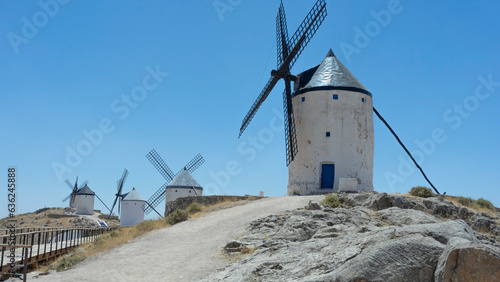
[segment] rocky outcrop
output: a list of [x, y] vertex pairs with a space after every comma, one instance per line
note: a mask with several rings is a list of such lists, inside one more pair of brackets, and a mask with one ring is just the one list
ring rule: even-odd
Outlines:
[[[493, 281], [500, 278], [500, 251], [494, 232], [498, 226], [498, 221], [494, 215], [480, 214], [438, 199], [419, 200], [401, 195], [377, 194], [346, 194], [338, 196], [344, 205], [335, 209], [323, 206], [316, 202], [312, 202], [304, 209], [291, 212], [287, 214], [269, 216], [252, 222], [243, 236], [238, 240], [230, 242], [226, 248], [227, 252], [253, 253], [243, 259], [205, 278], [206, 281], [406, 281]], [[484, 234], [474, 230], [481, 229]]]
[[353, 207], [358, 206], [368, 207], [373, 210], [382, 210], [391, 207], [397, 207], [403, 209], [410, 209], [423, 211], [441, 219], [461, 219], [467, 222], [474, 230], [485, 233], [489, 233], [495, 236], [500, 236], [499, 216], [490, 214], [477, 212], [465, 207], [455, 205], [438, 197], [423, 199], [419, 199], [406, 196], [399, 194], [375, 193], [363, 193], [361, 194], [340, 194], [338, 199], [345, 205]]

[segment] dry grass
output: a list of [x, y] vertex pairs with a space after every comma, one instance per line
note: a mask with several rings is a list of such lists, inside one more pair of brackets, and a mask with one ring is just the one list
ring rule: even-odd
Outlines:
[[[460, 198], [464, 198], [462, 197], [445, 195], [447, 196], [436, 195], [436, 197], [443, 197], [444, 199], [445, 200], [450, 202], [458, 206], [466, 207], [470, 209], [475, 211], [480, 212], [491, 214], [496, 214], [497, 212], [491, 209], [484, 208], [478, 205], [467, 206], [462, 204], [459, 202]], [[414, 196], [408, 193], [394, 193], [396, 194], [400, 194], [409, 197], [422, 200], [422, 198]]]
[[445, 200], [449, 201], [455, 204], [456, 205], [466, 207], [475, 211], [480, 212], [491, 214], [496, 214], [496, 209], [495, 211], [491, 209], [485, 208], [478, 205], [474, 205], [468, 206], [460, 203], [462, 197], [449, 196], [445, 196]]

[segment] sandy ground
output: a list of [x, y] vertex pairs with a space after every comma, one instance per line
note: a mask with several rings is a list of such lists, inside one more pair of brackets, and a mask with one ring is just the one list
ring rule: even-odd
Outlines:
[[41, 281], [197, 281], [229, 263], [220, 253], [227, 242], [242, 234], [251, 221], [274, 214], [303, 207], [312, 199], [320, 200], [323, 196], [286, 196], [284, 197], [267, 198], [231, 208], [213, 212], [202, 217], [188, 220], [171, 227], [155, 231], [108, 252], [88, 259], [72, 269], [64, 272], [52, 274], [36, 280]]

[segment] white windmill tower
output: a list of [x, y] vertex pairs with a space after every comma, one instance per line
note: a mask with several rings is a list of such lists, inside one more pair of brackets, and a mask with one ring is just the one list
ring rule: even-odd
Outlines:
[[85, 215], [93, 215], [94, 209], [94, 204], [95, 196], [109, 211], [109, 209], [105, 203], [99, 198], [97, 194], [88, 187], [88, 185], [85, 185], [84, 187], [79, 190], [78, 191], [75, 197], [75, 200], [76, 214]]
[[292, 96], [297, 136], [298, 151], [293, 162], [289, 166], [289, 177], [288, 194], [313, 194], [336, 191], [372, 191], [374, 143], [373, 110], [372, 95], [336, 57], [331, 49], [321, 64], [298, 75]]
[[125, 194], [121, 200], [121, 205], [120, 226], [129, 226], [138, 224], [144, 220], [144, 211], [146, 202], [137, 191], [133, 188], [129, 193]]
[[196, 181], [185, 167], [166, 187], [166, 203], [170, 202], [182, 197], [197, 196], [202, 196], [203, 190], [202, 186]]
[[76, 210], [76, 214], [85, 215], [92, 215], [94, 210], [94, 200], [95, 194], [86, 184], [84, 187], [77, 192], [75, 199]]

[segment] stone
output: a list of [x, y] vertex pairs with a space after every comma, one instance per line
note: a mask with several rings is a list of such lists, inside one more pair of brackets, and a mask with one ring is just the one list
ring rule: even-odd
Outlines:
[[440, 220], [431, 215], [421, 211], [408, 209], [403, 209], [396, 207], [393, 207], [379, 211], [379, 213], [381, 216], [381, 220], [387, 223], [394, 225], [410, 225], [415, 224], [436, 223], [441, 222]]
[[439, 259], [435, 274], [435, 281], [500, 281], [500, 250], [468, 241], [461, 238], [451, 238]]
[[322, 210], [323, 208], [321, 204], [316, 201], [312, 200], [311, 200], [306, 208], [308, 210]]
[[[204, 281], [407, 281], [491, 281], [500, 280], [500, 245], [493, 236], [496, 231], [500, 232], [496, 217], [467, 210], [439, 199], [428, 199], [422, 200], [400, 195], [391, 195], [383, 193], [367, 193], [349, 194], [341, 193], [337, 195], [343, 204], [336, 209], [318, 208], [317, 202], [310, 202], [306, 208], [279, 215], [273, 215], [253, 221], [240, 239], [231, 243], [231, 247], [252, 246], [256, 249], [253, 253], [204, 278]], [[491, 233], [478, 233], [475, 229], [491, 230]]]

